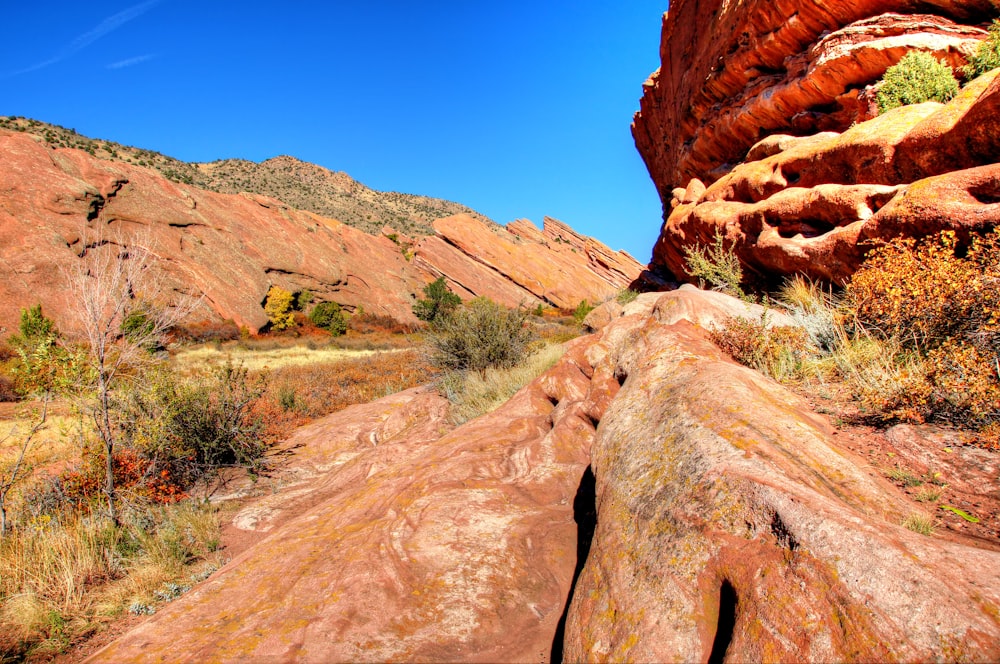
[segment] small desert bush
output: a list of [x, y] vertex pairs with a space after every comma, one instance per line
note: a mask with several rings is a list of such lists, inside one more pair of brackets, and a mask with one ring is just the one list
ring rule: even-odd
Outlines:
[[639, 292], [635, 290], [626, 288], [618, 292], [616, 296], [616, 300], [620, 305], [625, 305], [635, 300], [638, 296]]
[[[262, 377], [251, 377], [243, 367], [225, 365], [214, 370], [208, 377], [192, 376], [182, 377], [163, 367], [151, 369], [140, 383], [132, 384], [113, 393], [109, 411], [116, 442], [112, 457], [112, 472], [119, 499], [130, 504], [171, 503], [187, 497], [186, 492], [197, 482], [212, 476], [222, 468], [239, 467], [258, 474], [266, 470], [266, 453], [275, 440], [267, 434], [264, 418], [256, 410], [266, 387]], [[27, 500], [36, 517], [89, 508], [102, 499], [106, 474], [105, 449], [84, 437], [85, 443], [80, 460], [40, 485]]]
[[431, 348], [431, 363], [443, 371], [471, 371], [484, 372], [489, 368], [509, 368], [518, 364], [526, 358], [533, 333], [526, 323], [529, 312], [521, 309], [509, 309], [486, 298], [475, 298], [438, 323], [429, 337]]
[[684, 248], [685, 260], [685, 267], [689, 275], [699, 280], [702, 285], [706, 283], [713, 289], [744, 299], [748, 299], [742, 287], [743, 274], [741, 262], [735, 253], [734, 246], [726, 247], [724, 238], [721, 232], [717, 232], [712, 245], [706, 246], [700, 245]]
[[929, 101], [947, 102], [957, 94], [959, 85], [950, 67], [939, 62], [930, 54], [922, 51], [912, 51], [905, 56], [895, 65], [887, 69], [878, 86], [877, 101], [880, 114], [897, 107]]
[[359, 334], [384, 334], [401, 335], [413, 333], [418, 329], [416, 325], [401, 322], [390, 316], [362, 312], [351, 316], [348, 322], [348, 329]]
[[574, 320], [578, 325], [582, 325], [588, 314], [595, 309], [595, 306], [589, 303], [587, 299], [583, 299], [572, 312]]
[[899, 339], [912, 347], [933, 348], [950, 338], [972, 343], [985, 350], [1000, 351], [1000, 230], [980, 236], [975, 234], [966, 246], [960, 246], [954, 232], [946, 231], [919, 241], [909, 238], [899, 238], [879, 246], [871, 252], [862, 266], [853, 276], [848, 287], [859, 323], [866, 329]]
[[936, 524], [933, 518], [923, 514], [913, 513], [905, 518], [900, 524], [910, 530], [919, 534], [931, 537], [936, 529]]
[[82, 350], [65, 342], [52, 320], [44, 316], [40, 304], [27, 309], [22, 309], [19, 326], [19, 332], [8, 339], [8, 343], [15, 356], [8, 364], [14, 389], [19, 395], [26, 396], [56, 393], [66, 393], [78, 389], [86, 380], [86, 358]]
[[970, 80], [1000, 66], [1000, 19], [994, 19], [989, 29], [987, 39], [980, 43], [975, 54], [969, 58], [967, 65], [963, 69], [963, 74]]
[[815, 348], [810, 344], [808, 335], [803, 328], [790, 326], [769, 326], [766, 312], [757, 319], [742, 317], [732, 317], [726, 320], [721, 327], [714, 328], [709, 334], [712, 341], [738, 362], [779, 380], [803, 375], [807, 358]]
[[334, 302], [320, 302], [314, 307], [309, 316], [310, 321], [316, 326], [325, 330], [336, 336], [343, 335], [346, 331], [348, 326], [347, 319], [338, 303]]
[[966, 246], [960, 246], [953, 232], [946, 231], [921, 241], [899, 238], [876, 248], [847, 285], [858, 327], [874, 337], [884, 339], [890, 359], [882, 360], [889, 375], [893, 366], [898, 367], [894, 399], [873, 397], [863, 399], [873, 411], [894, 418], [918, 421], [937, 420], [979, 428], [1000, 422], [1000, 387], [997, 363], [1000, 352], [1000, 231], [972, 237]]
[[172, 340], [184, 342], [199, 343], [214, 341], [220, 342], [238, 340], [241, 336], [240, 328], [231, 319], [222, 321], [203, 321], [180, 325], [170, 331], [170, 336]]
[[564, 350], [561, 345], [546, 345], [530, 355], [524, 362], [509, 368], [489, 368], [482, 372], [448, 372], [439, 382], [440, 389], [451, 403], [450, 414], [453, 423], [460, 424], [494, 410], [507, 401], [518, 391], [532, 380], [550, 368], [562, 357]]

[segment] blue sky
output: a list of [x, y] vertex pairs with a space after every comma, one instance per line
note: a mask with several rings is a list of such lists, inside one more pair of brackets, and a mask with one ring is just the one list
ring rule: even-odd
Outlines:
[[575, 0], [513, 0], [503, 3], [451, 0], [342, 2], [338, 1], [224, 2], [209, 0], [127, 0], [123, 2], [16, 2], [4, 8], [4, 39], [0, 41], [0, 115], [26, 116], [72, 128], [85, 135], [152, 149], [189, 162], [236, 157], [258, 161], [284, 153], [346, 173], [373, 188], [449, 198], [472, 207], [502, 223], [525, 216], [540, 225], [545, 214], [647, 261], [662, 220], [659, 200], [628, 131], [646, 77], [658, 64], [660, 17], [667, 7], [664, 0]]

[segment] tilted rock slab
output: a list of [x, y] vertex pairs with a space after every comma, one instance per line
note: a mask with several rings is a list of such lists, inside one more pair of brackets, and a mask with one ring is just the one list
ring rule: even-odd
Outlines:
[[267, 537], [235, 559], [198, 588], [161, 609], [153, 617], [94, 656], [91, 661], [308, 661], [546, 661], [551, 653], [554, 633], [563, 613], [576, 561], [576, 532], [573, 504], [594, 432], [592, 418], [603, 405], [588, 398], [590, 369], [578, 343], [555, 368], [498, 410], [449, 432], [440, 397], [419, 389], [337, 413], [299, 432], [290, 443], [303, 457], [302, 482], [292, 487], [290, 500], [269, 496], [252, 515], [252, 527], [267, 529]]
[[603, 416], [591, 453], [596, 485], [597, 526], [587, 562], [574, 590], [564, 648], [567, 661], [841, 661], [996, 661], [1000, 656], [1000, 601], [1000, 552], [913, 533], [899, 524], [912, 510], [893, 486], [864, 472], [863, 463], [834, 448], [831, 428], [800, 399], [772, 381], [723, 357], [705, 338], [704, 330], [684, 321], [666, 326], [660, 319], [674, 311], [670, 292], [641, 312], [615, 320], [586, 352], [596, 374], [615, 374], [623, 385]]
[[[84, 253], [118, 251], [114, 245], [93, 243], [144, 235], [153, 254], [152, 276], [162, 284], [168, 303], [187, 298], [204, 298], [195, 319], [229, 319], [256, 332], [269, 322], [262, 306], [271, 285], [294, 291], [309, 289], [319, 301], [335, 301], [352, 311], [359, 309], [415, 323], [412, 306], [426, 284], [443, 274], [463, 297], [488, 296], [508, 306], [543, 302], [557, 306], [575, 306], [583, 299], [597, 300], [632, 283], [644, 268], [623, 252], [612, 252], [595, 240], [581, 240], [584, 250], [574, 252], [543, 236], [537, 241], [519, 238], [506, 260], [488, 262], [461, 250], [461, 246], [482, 252], [496, 238], [490, 226], [465, 214], [452, 218], [443, 228], [461, 227], [463, 242], [453, 242], [446, 233], [427, 238], [416, 250], [415, 260], [389, 238], [369, 235], [332, 219], [294, 209], [272, 198], [253, 194], [221, 194], [171, 182], [150, 168], [98, 159], [81, 150], [53, 148], [36, 136], [0, 129], [0, 327], [16, 329], [20, 309], [40, 303], [65, 331], [72, 327], [74, 302], [65, 277]], [[517, 265], [516, 276], [504, 271]]]

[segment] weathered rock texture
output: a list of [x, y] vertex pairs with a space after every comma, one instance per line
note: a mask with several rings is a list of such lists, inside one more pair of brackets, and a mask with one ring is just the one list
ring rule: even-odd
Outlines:
[[270, 533], [268, 537], [231, 562], [205, 585], [170, 605], [95, 657], [95, 661], [543, 661], [548, 659], [574, 574], [576, 541], [573, 504], [594, 433], [591, 412], [600, 415], [600, 405], [588, 398], [590, 369], [578, 344], [554, 370], [495, 412], [447, 433], [441, 398], [418, 389], [368, 405], [349, 409], [300, 431], [290, 442], [305, 454], [305, 481], [290, 488], [287, 500], [280, 494], [236, 517]]
[[616, 374], [623, 386], [601, 420], [592, 455], [597, 501], [597, 527], [589, 557], [574, 592], [566, 634], [566, 661], [722, 661], [798, 661], [995, 660], [1000, 654], [1000, 579], [985, 571], [1000, 563], [1000, 552], [919, 535], [898, 525], [910, 510], [895, 488], [869, 476], [855, 459], [836, 449], [829, 425], [811, 413], [806, 404], [775, 383], [724, 358], [699, 329], [683, 321], [667, 327], [658, 320], [676, 309], [669, 293], [652, 304], [651, 317], [635, 313], [608, 326], [586, 353], [597, 374]]
[[[624, 252], [613, 252], [594, 240], [580, 237], [558, 222], [546, 219], [546, 230], [534, 239], [522, 238], [463, 214], [435, 222], [436, 236], [425, 238], [413, 248], [397, 245], [389, 237], [372, 236], [337, 221], [291, 208], [275, 199], [253, 194], [222, 194], [172, 182], [148, 168], [97, 159], [82, 150], [49, 147], [36, 136], [0, 129], [0, 326], [15, 330], [20, 309], [40, 302], [64, 329], [73, 325], [69, 313], [75, 305], [64, 275], [83, 252], [116, 251], [114, 245], [88, 246], [99, 238], [146, 236], [154, 256], [153, 270], [168, 292], [206, 298], [200, 317], [230, 319], [255, 331], [268, 323], [261, 304], [272, 284], [294, 291], [308, 289], [320, 299], [413, 322], [412, 305], [426, 283], [443, 274], [464, 297], [488, 296], [510, 306], [543, 303], [572, 308], [583, 299], [598, 300], [630, 284], [644, 268]], [[567, 236], [573, 244], [555, 241], [557, 232]], [[490, 243], [503, 244], [502, 256]]]
[[[567, 661], [942, 661], [997, 661], [1000, 648], [1000, 552], [965, 539], [921, 536], [898, 525], [912, 509], [897, 488], [865, 472], [855, 458], [836, 449], [830, 426], [782, 386], [724, 358], [689, 319], [708, 320], [743, 303], [685, 292], [643, 296], [599, 333], [572, 343], [561, 362], [494, 413], [447, 432], [438, 398], [420, 389], [337, 414], [302, 430], [293, 440], [302, 458], [301, 482], [243, 512], [244, 522], [269, 534], [198, 588], [173, 603], [95, 656], [93, 661], [541, 661], [561, 651]], [[552, 643], [570, 591], [563, 651]], [[588, 492], [581, 479], [589, 462], [596, 480]], [[590, 553], [575, 576], [575, 550]], [[593, 541], [584, 518], [596, 506]]]
[[[909, 50], [923, 50], [957, 68], [985, 35], [980, 23], [1000, 12], [997, 1], [923, 2], [898, 1], [825, 3], [771, 2], [724, 3], [682, 0], [672, 3], [663, 25], [660, 68], [647, 82], [632, 132], [663, 202], [666, 220], [651, 266], [684, 279], [683, 248], [724, 234], [750, 269], [772, 277], [799, 271], [823, 279], [842, 280], [854, 270], [862, 253], [856, 242], [903, 233], [918, 235], [939, 227], [980, 228], [997, 223], [997, 177], [964, 171], [994, 165], [1000, 158], [1000, 87], [989, 78], [976, 81], [948, 106], [923, 105], [874, 118], [872, 85]], [[955, 221], [941, 219], [953, 199], [959, 202]], [[922, 182], [930, 177], [949, 177], [929, 191]], [[905, 197], [907, 210], [879, 211]], [[927, 216], [915, 212], [930, 207]]]

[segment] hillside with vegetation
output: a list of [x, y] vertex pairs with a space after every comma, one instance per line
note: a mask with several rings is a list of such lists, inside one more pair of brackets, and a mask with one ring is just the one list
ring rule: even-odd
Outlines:
[[123, 145], [117, 142], [88, 138], [71, 129], [27, 118], [0, 116], [0, 128], [38, 135], [53, 147], [82, 149], [97, 158], [151, 168], [172, 181], [219, 193], [238, 193], [245, 192], [273, 197], [293, 208], [332, 218], [371, 234], [378, 234], [385, 225], [408, 235], [432, 235], [431, 221], [443, 217], [464, 213], [491, 226], [496, 222], [464, 205], [428, 196], [373, 190], [342, 172], [337, 172], [284, 155], [258, 163], [242, 159], [224, 159], [207, 163], [188, 163], [155, 151]]

